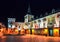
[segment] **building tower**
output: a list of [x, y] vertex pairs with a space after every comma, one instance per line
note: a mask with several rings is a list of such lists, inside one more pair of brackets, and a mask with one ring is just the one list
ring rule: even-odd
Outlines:
[[8, 28], [12, 28], [16, 26], [13, 25], [13, 21], [14, 23], [16, 19], [14, 18], [8, 18]]
[[34, 19], [34, 15], [31, 15], [30, 5], [29, 3], [27, 13], [24, 17], [24, 21], [25, 23], [28, 22], [32, 21]]

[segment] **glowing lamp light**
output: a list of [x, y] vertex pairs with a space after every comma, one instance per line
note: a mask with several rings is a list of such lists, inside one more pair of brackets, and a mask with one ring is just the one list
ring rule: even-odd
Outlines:
[[18, 32], [17, 28], [15, 31]]
[[32, 34], [34, 34], [34, 29], [32, 29]]
[[45, 32], [47, 32], [47, 29], [45, 29]]
[[44, 33], [47, 33], [49, 31], [46, 29], [44, 29]]
[[54, 29], [54, 36], [59, 36], [59, 29]]
[[58, 32], [58, 29], [54, 29], [54, 32]]

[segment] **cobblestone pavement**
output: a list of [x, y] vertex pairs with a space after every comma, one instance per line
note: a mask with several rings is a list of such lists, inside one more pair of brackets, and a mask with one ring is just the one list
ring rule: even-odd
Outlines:
[[0, 42], [60, 42], [60, 37], [52, 37], [46, 36], [34, 35], [24, 35], [22, 36], [1, 36], [0, 38]]

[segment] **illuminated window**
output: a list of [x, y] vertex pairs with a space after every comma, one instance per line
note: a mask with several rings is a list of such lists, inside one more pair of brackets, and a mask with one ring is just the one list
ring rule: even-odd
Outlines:
[[26, 15], [25, 20], [27, 17]]
[[8, 27], [11, 27], [11, 25], [8, 25]]
[[12, 25], [12, 28], [15, 28], [15, 25]]
[[18, 30], [21, 30], [21, 28], [18, 28]]
[[43, 25], [45, 29], [45, 22]]

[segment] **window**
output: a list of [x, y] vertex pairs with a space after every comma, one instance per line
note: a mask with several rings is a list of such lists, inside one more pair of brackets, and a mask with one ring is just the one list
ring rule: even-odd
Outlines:
[[58, 14], [57, 16], [59, 19], [60, 15], [60, 14]]
[[45, 22], [43, 25], [45, 29]]
[[27, 17], [26, 15], [25, 20]]
[[33, 20], [33, 18], [30, 19]]
[[33, 22], [31, 22], [31, 27], [33, 27]]
[[15, 25], [16, 27], [18, 26], [16, 25]]
[[15, 28], [15, 25], [12, 25], [12, 28]]
[[33, 22], [36, 23], [36, 21]]
[[19, 27], [20, 29], [20, 26]]
[[38, 20], [38, 22], [41, 22], [41, 20]]
[[52, 17], [52, 20], [53, 24], [56, 24], [55, 19], [55, 17]]
[[46, 18], [44, 18], [43, 21], [46, 21]]
[[12, 27], [9, 23], [8, 26], [8, 27]]

